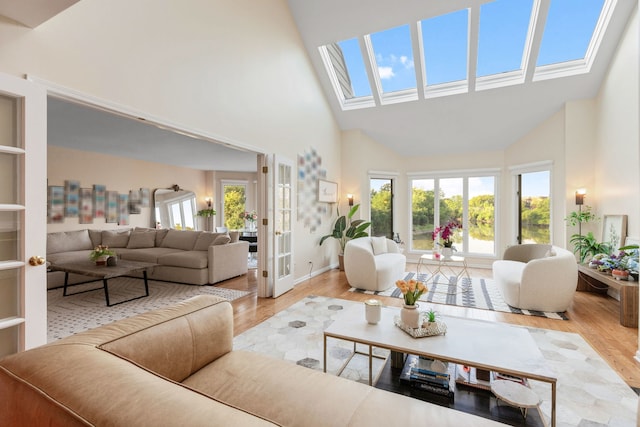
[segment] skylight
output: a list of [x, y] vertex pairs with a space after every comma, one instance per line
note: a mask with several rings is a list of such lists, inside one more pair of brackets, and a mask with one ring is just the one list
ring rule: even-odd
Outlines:
[[551, 0], [544, 33], [537, 62], [537, 66], [547, 65], [575, 60], [584, 59], [593, 34], [604, 5], [605, 0]]
[[495, 0], [495, 1], [483, 4], [480, 9], [480, 19], [478, 45], [477, 77], [486, 76], [518, 70], [522, 68], [524, 48], [527, 36], [531, 15], [533, 0]]
[[348, 73], [346, 77], [349, 80], [349, 76], [353, 76], [350, 80], [351, 96], [344, 96], [347, 97], [360, 97], [373, 95], [369, 84], [363, 59], [357, 39], [354, 38], [337, 43], [343, 53], [344, 59]]
[[[588, 72], [616, 0], [549, 0], [549, 4], [535, 0], [492, 0], [478, 5], [377, 32], [320, 46], [319, 50], [342, 109], [361, 108], [479, 90], [487, 90], [510, 84], [516, 84]], [[424, 88], [424, 94], [418, 97], [417, 86]], [[420, 45], [415, 50], [411, 40], [416, 40]], [[414, 59], [414, 52], [421, 56]]]
[[376, 33], [370, 35], [372, 49], [375, 56], [375, 62], [377, 70], [377, 75], [380, 81], [383, 93], [388, 93], [402, 91], [408, 89], [416, 88], [416, 81], [409, 24], [398, 27]]
[[434, 85], [467, 80], [468, 36], [468, 10], [464, 9], [459, 11], [420, 21], [424, 59], [425, 79], [426, 85]]

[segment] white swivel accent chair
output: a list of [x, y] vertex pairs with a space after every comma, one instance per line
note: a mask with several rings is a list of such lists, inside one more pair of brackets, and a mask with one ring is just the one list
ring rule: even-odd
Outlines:
[[404, 278], [406, 259], [397, 244], [392, 240], [382, 237], [363, 237], [347, 241], [344, 253], [344, 267], [347, 280], [351, 286], [360, 289], [374, 291], [383, 291], [395, 285], [395, 281]]

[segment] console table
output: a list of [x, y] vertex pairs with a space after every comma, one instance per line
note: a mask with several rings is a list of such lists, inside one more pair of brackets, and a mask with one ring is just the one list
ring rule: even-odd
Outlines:
[[617, 280], [608, 274], [600, 272], [596, 269], [589, 268], [587, 264], [578, 264], [578, 291], [585, 291], [606, 294], [608, 289], [611, 288], [618, 290], [620, 294], [620, 308], [619, 315], [621, 326], [638, 328], [639, 296], [639, 287], [637, 281]]

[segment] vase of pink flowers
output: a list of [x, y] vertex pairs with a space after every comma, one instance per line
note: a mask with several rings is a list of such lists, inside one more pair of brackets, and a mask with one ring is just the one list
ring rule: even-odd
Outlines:
[[432, 239], [438, 244], [442, 245], [441, 253], [445, 259], [450, 259], [454, 251], [453, 242], [454, 235], [457, 229], [462, 229], [462, 225], [454, 221], [450, 221], [445, 225], [436, 227], [432, 234]]

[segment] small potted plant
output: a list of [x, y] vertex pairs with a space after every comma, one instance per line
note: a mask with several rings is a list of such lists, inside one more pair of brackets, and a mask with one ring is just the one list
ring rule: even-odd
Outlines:
[[89, 256], [89, 260], [93, 261], [98, 265], [107, 265], [107, 260], [110, 256], [114, 256], [117, 254], [112, 250], [108, 246], [98, 245], [92, 251]]
[[[445, 259], [449, 259], [453, 252], [453, 240], [456, 230], [462, 229], [462, 225], [454, 221], [450, 221], [445, 225], [436, 227], [432, 233], [432, 239], [443, 246], [442, 254]], [[440, 239], [442, 241], [440, 244]]]

